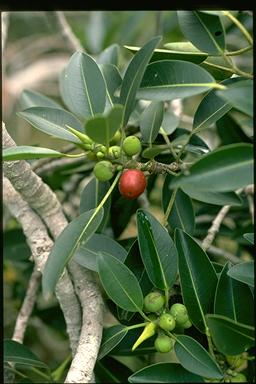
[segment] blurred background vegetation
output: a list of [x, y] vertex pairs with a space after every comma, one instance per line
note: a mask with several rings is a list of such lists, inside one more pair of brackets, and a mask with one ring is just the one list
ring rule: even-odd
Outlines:
[[[53, 139], [33, 128], [16, 114], [21, 108], [19, 100], [21, 92], [25, 88], [40, 92], [63, 104], [59, 96], [58, 75], [73, 53], [60, 32], [54, 12], [10, 12], [8, 36], [3, 59], [4, 68], [3, 77], [3, 118], [11, 135], [18, 145], [38, 145], [56, 149], [63, 147], [64, 143], [57, 139]], [[123, 45], [141, 46], [154, 36], [159, 34], [163, 36], [161, 47], [168, 42], [186, 41], [178, 26], [176, 11], [145, 11], [82, 11], [64, 12], [67, 20], [87, 53], [96, 56], [109, 45], [114, 43], [120, 45], [121, 52], [119, 66], [121, 73], [124, 71], [132, 55]], [[34, 266], [29, 260], [30, 252], [21, 229], [14, 219], [4, 209], [4, 330], [6, 338], [11, 338], [16, 318], [26, 291], [28, 280]], [[67, 357], [69, 350], [62, 313], [54, 299], [46, 304], [40, 293], [29, 324], [24, 342], [44, 361], [54, 369]], [[248, 214], [248, 202], [244, 195], [244, 206], [232, 208], [228, 217], [224, 220], [216, 240], [217, 246], [245, 260], [251, 259], [252, 248], [242, 236], [243, 233], [252, 232], [252, 224]], [[232, 112], [226, 121], [222, 120], [222, 124], [230, 124], [234, 136], [220, 136], [217, 125], [201, 135], [212, 149], [220, 142], [225, 143], [243, 141], [242, 136], [250, 137], [252, 127], [240, 122], [237, 131], [235, 124], [242, 116], [237, 112]], [[202, 239], [220, 207], [214, 205], [195, 203], [194, 207], [197, 217], [195, 236]], [[69, 199], [69, 180], [71, 171], [67, 170], [49, 175], [45, 174], [43, 178], [57, 193], [63, 204]], [[246, 46], [247, 44], [240, 32], [229, 20], [224, 18], [223, 22], [226, 29], [228, 51], [237, 50]], [[150, 207], [157, 217], [161, 217], [161, 191], [163, 183], [163, 176], [153, 180], [149, 197]], [[179, 127], [191, 129], [195, 110], [203, 96], [200, 95], [183, 101], [184, 118]], [[252, 54], [249, 52], [234, 58], [241, 69], [247, 71], [252, 70]], [[234, 12], [248, 30], [252, 31], [252, 17], [250, 12]], [[128, 227], [122, 235], [123, 238], [136, 236], [134, 221], [129, 215], [127, 219]], [[79, 180], [87, 175], [88, 171], [82, 171]], [[129, 205], [132, 214], [136, 209], [136, 205]]]

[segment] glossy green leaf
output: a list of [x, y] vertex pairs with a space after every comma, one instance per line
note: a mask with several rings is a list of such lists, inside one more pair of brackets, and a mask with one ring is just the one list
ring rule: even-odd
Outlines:
[[201, 331], [205, 332], [206, 327], [205, 314], [212, 312], [215, 291], [217, 283], [217, 275], [207, 255], [194, 239], [188, 234], [180, 229], [175, 229], [175, 241], [179, 257], [179, 271], [182, 294], [184, 303], [188, 310], [189, 317], [194, 325]]
[[247, 325], [236, 322], [229, 318], [220, 315], [216, 315], [208, 314], [206, 317], [207, 321], [213, 341], [219, 351], [225, 355], [236, 355], [241, 353], [245, 351], [250, 347], [255, 345], [255, 328]]
[[106, 356], [102, 359], [97, 361], [94, 368], [95, 378], [95, 382], [100, 383], [127, 383], [127, 378], [131, 375], [133, 371], [128, 367], [129, 363], [124, 362], [114, 357]]
[[[193, 127], [193, 132], [199, 132], [213, 124], [228, 112], [232, 107], [230, 103], [225, 100], [225, 101], [219, 96], [216, 94], [216, 90], [211, 90], [202, 100], [199, 105], [194, 116]], [[238, 78], [233, 78], [222, 82], [222, 84], [226, 86], [230, 84], [233, 84], [241, 80]], [[227, 129], [228, 131], [228, 126]]]
[[58, 103], [52, 99], [51, 99], [40, 93], [35, 91], [25, 89], [25, 90], [22, 91], [19, 101], [20, 105], [23, 110], [28, 108], [35, 107], [45, 107], [62, 108], [62, 106]]
[[[170, 226], [173, 230], [176, 228], [180, 228], [187, 232], [192, 234], [194, 230], [195, 222], [195, 217], [192, 203], [190, 197], [179, 188], [176, 193], [172, 209], [168, 217], [168, 222]], [[165, 213], [172, 196], [173, 192], [169, 190], [170, 175], [167, 175], [165, 179], [164, 185], [162, 191], [162, 204]]]
[[97, 272], [98, 256], [102, 252], [106, 252], [116, 258], [122, 262], [126, 259], [127, 253], [123, 247], [119, 243], [113, 239], [105, 235], [96, 233], [84, 244], [82, 243], [79, 248], [75, 251], [74, 260], [79, 264], [89, 269]]
[[227, 205], [238, 206], [242, 204], [242, 201], [239, 195], [238, 195], [234, 192], [215, 192], [203, 190], [200, 190], [200, 185], [196, 186], [193, 186], [185, 185], [181, 187], [182, 190], [193, 199], [201, 201], [209, 204], [222, 205]]
[[79, 139], [69, 131], [66, 125], [70, 126], [75, 129], [82, 132], [83, 128], [77, 118], [70, 113], [64, 110], [50, 107], [32, 107], [20, 112], [18, 112], [18, 116], [23, 118], [36, 128], [41, 131], [51, 136], [72, 142], [77, 143], [82, 143]]
[[253, 146], [249, 144], [241, 143], [237, 144], [233, 144], [221, 147], [205, 155], [192, 165], [187, 176], [182, 175], [174, 179], [170, 186], [172, 188], [188, 186], [191, 188], [200, 186], [200, 190], [206, 190], [216, 192], [222, 192], [233, 191], [237, 189], [253, 183]]
[[246, 233], [242, 236], [252, 244], [254, 245], [254, 233]]
[[139, 328], [135, 329], [130, 329], [128, 333], [126, 335], [116, 347], [112, 350], [110, 354], [113, 356], [133, 356], [148, 355], [156, 352], [154, 345], [154, 336], [146, 340], [133, 351], [132, 352], [132, 347], [141, 334], [142, 332], [142, 328]]
[[171, 109], [170, 108], [164, 112], [164, 114], [162, 124], [162, 128], [166, 134], [170, 135], [171, 134], [175, 131], [179, 124], [180, 120], [179, 116], [173, 113]]
[[160, 41], [162, 37], [155, 37], [142, 47], [134, 56], [128, 66], [125, 73], [121, 87], [120, 98], [120, 103], [125, 106], [124, 114], [124, 118], [123, 125], [125, 126], [129, 119], [129, 117], [135, 106], [136, 101], [135, 99], [137, 91], [139, 87], [147, 65], [152, 55], [155, 48]]
[[230, 267], [228, 262], [223, 269], [219, 277], [215, 295], [214, 308], [214, 313], [225, 316], [238, 322], [250, 325], [253, 325], [254, 321], [253, 310], [254, 305], [253, 298], [250, 288], [247, 285], [229, 277], [227, 273]]
[[186, 38], [190, 41], [200, 50], [209, 54], [216, 55], [220, 54], [225, 48], [225, 32], [219, 17], [215, 15], [211, 15], [198, 11], [177, 11], [178, 19], [181, 30]]
[[158, 155], [159, 154], [165, 152], [169, 152], [169, 146], [166, 144], [162, 144], [164, 145], [154, 145], [145, 149], [142, 153], [142, 157], [150, 159], [152, 159]]
[[118, 98], [115, 94], [116, 90], [121, 86], [122, 80], [121, 76], [117, 67], [111, 64], [103, 64], [99, 66], [101, 70], [106, 83], [106, 97], [107, 95], [106, 101], [108, 106], [111, 106], [118, 103]]
[[[150, 62], [158, 61], [163, 60], [181, 60], [188, 61], [196, 63], [200, 63], [207, 58], [207, 54], [200, 51], [196, 48], [189, 42], [176, 42], [172, 43], [168, 43], [163, 46], [167, 49], [155, 49], [151, 58]], [[141, 47], [127, 46], [123, 46], [133, 53], [136, 53]]]
[[95, 115], [97, 113], [101, 113], [104, 111], [106, 100], [106, 88], [103, 76], [96, 62], [92, 57], [85, 53], [79, 52], [75, 52], [70, 59], [67, 66], [60, 77], [60, 89], [63, 100], [67, 106], [72, 112], [85, 119]]
[[204, 92], [216, 86], [214, 78], [205, 70], [199, 66], [190, 62], [175, 60], [166, 60], [154, 62], [148, 65], [137, 93], [137, 98], [144, 99], [165, 101], [166, 100], [171, 100], [179, 98], [184, 98]]
[[102, 359], [105, 356], [116, 346], [117, 346], [125, 336], [127, 333], [127, 329], [125, 326], [121, 325], [114, 325], [114, 326], [107, 328], [104, 329], [103, 332], [101, 344], [98, 356], [98, 360]]
[[121, 128], [122, 121], [123, 115], [123, 105], [114, 105], [110, 111], [109, 111], [107, 116], [96, 116], [88, 119], [85, 125], [85, 129], [86, 133], [90, 138], [96, 142], [104, 145], [108, 145], [112, 137], [113, 137], [117, 130]]
[[131, 383], [183, 383], [204, 382], [201, 377], [190, 372], [183, 368], [180, 364], [172, 363], [164, 363], [160, 362], [143, 368], [136, 372], [127, 379]]
[[228, 270], [228, 275], [232, 278], [239, 281], [247, 284], [251, 286], [252, 287], [254, 287], [254, 261], [250, 261], [248, 262], [244, 262], [237, 264], [230, 268], [229, 272]]
[[[111, 184], [108, 181], [104, 182], [100, 182], [97, 178], [93, 176], [85, 186], [81, 194], [80, 199], [80, 203], [79, 210], [80, 214], [87, 211], [97, 207], [106, 194]], [[110, 208], [111, 204], [111, 195], [103, 205], [104, 209], [104, 213], [102, 221], [97, 230], [97, 232], [101, 232], [105, 225], [109, 217]]]
[[43, 293], [45, 297], [52, 293], [66, 265], [70, 260], [83, 240], [84, 244], [93, 234], [97, 229], [103, 217], [103, 207], [98, 212], [94, 209], [86, 212], [82, 214], [69, 223], [57, 238], [45, 264], [42, 280]]
[[200, 66], [205, 69], [214, 77], [216, 81], [221, 81], [230, 78], [233, 74], [234, 70], [231, 64], [232, 63], [227, 63], [227, 61], [221, 56], [208, 56], [206, 60], [201, 63]]
[[153, 143], [158, 134], [163, 118], [164, 107], [163, 102], [159, 101], [154, 101], [150, 103], [150, 104], [143, 112], [141, 115], [140, 122], [140, 129], [142, 136], [144, 142], [149, 143]]
[[118, 45], [116, 44], [112, 44], [103, 50], [99, 55], [97, 59], [97, 63], [100, 64], [111, 64], [115, 66], [119, 65], [118, 64], [118, 58], [120, 49]]
[[247, 80], [241, 81], [235, 84], [228, 86], [226, 90], [219, 90], [216, 94], [224, 100], [229, 102], [233, 107], [239, 110], [252, 117], [253, 117], [253, 81], [248, 79]]
[[141, 311], [143, 306], [143, 298], [141, 289], [139, 285], [138, 281], [134, 275], [122, 262], [118, 260], [114, 257], [106, 253], [102, 253], [98, 257], [98, 269], [101, 282], [105, 290], [108, 295], [117, 305], [126, 310], [133, 312]]
[[138, 239], [141, 256], [149, 278], [156, 287], [162, 289], [169, 289], [174, 283], [177, 273], [177, 251], [173, 242], [167, 231], [152, 214], [140, 208], [137, 212]]
[[[227, 114], [220, 118], [216, 123], [217, 133], [219, 137], [220, 141], [219, 146], [221, 146], [238, 143], [252, 143], [252, 130], [251, 135], [247, 135], [249, 134], [245, 132], [244, 133], [242, 115], [245, 119], [245, 115], [233, 109]], [[232, 112], [240, 115], [236, 121], [232, 116]]]
[[176, 355], [180, 363], [184, 368], [193, 373], [207, 378], [222, 379], [223, 375], [218, 365], [212, 358], [208, 352], [194, 339], [188, 336], [182, 335], [178, 335], [174, 347]]
[[38, 358], [33, 352], [31, 352], [29, 348], [22, 344], [17, 342], [10, 339], [5, 339], [4, 342], [4, 362], [16, 363], [21, 364], [27, 366], [29, 366], [41, 368], [48, 368], [46, 364], [40, 360]]
[[21, 159], [25, 160], [41, 158], [49, 158], [64, 157], [67, 155], [51, 149], [38, 147], [28, 146], [14, 146], [16, 147], [12, 147], [4, 148], [2, 152], [2, 157], [3, 161], [21, 160]]

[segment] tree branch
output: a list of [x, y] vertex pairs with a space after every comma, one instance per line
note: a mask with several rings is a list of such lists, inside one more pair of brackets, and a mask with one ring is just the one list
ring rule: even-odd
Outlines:
[[211, 226], [208, 231], [207, 235], [204, 239], [202, 243], [202, 246], [205, 251], [210, 247], [214, 240], [220, 228], [221, 224], [225, 217], [231, 207], [230, 205], [226, 205], [221, 208], [221, 209], [213, 221]]
[[[32, 257], [36, 265], [36, 270], [42, 272], [50, 251], [53, 245], [53, 243], [48, 234], [46, 227], [38, 216], [21, 197], [19, 193], [15, 191], [10, 181], [5, 176], [3, 180], [4, 191], [3, 196], [4, 202], [8, 207], [13, 216], [20, 222], [32, 253]], [[63, 312], [67, 326], [67, 331], [70, 339], [70, 343], [73, 355], [75, 354], [77, 348], [79, 337], [79, 333], [81, 325], [81, 318], [80, 307], [73, 289], [72, 283], [66, 271], [59, 281], [56, 288], [56, 295], [60, 303], [61, 308]]]
[[69, 25], [63, 12], [61, 11], [54, 11], [55, 15], [62, 34], [64, 38], [68, 43], [72, 51], [84, 51], [84, 49], [79, 40], [75, 35], [71, 29]]
[[16, 320], [15, 326], [12, 338], [12, 340], [16, 341], [23, 344], [24, 335], [27, 327], [28, 321], [32, 312], [37, 297], [37, 293], [40, 286], [41, 274], [35, 266], [31, 275], [28, 286], [27, 291], [20, 310], [18, 316]]
[[[81, 267], [72, 260], [67, 267], [71, 271], [76, 291], [83, 309], [83, 321], [78, 348], [74, 360], [74, 364], [71, 364], [72, 369], [70, 374], [68, 374], [69, 382], [90, 382], [93, 374], [93, 368], [95, 364], [101, 340], [102, 330], [102, 315], [103, 311], [102, 300], [97, 284], [93, 280], [91, 272]], [[41, 178], [32, 171], [30, 165], [24, 161], [14, 161], [12, 162], [4, 162], [3, 166], [5, 174], [9, 178], [16, 189], [20, 192], [22, 196], [37, 213], [39, 214], [46, 224], [54, 238], [57, 238], [68, 223], [64, 215], [60, 204], [56, 196], [47, 185], [42, 182]], [[15, 142], [10, 137], [3, 123], [3, 137], [4, 147], [15, 146]], [[90, 346], [89, 342], [94, 344]], [[86, 346], [86, 355], [84, 352]], [[78, 361], [80, 364], [76, 365]]]

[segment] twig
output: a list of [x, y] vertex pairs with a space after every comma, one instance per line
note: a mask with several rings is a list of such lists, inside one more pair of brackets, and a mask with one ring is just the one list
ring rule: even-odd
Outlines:
[[24, 338], [25, 331], [27, 327], [28, 321], [33, 309], [34, 305], [36, 301], [38, 289], [39, 289], [41, 277], [41, 273], [37, 269], [35, 266], [31, 275], [25, 297], [24, 299], [16, 321], [14, 330], [12, 340], [22, 343]]
[[[219, 248], [212, 245], [207, 249], [207, 253], [208, 252], [214, 255], [225, 259], [230, 261], [235, 264], [241, 262], [240, 258], [224, 250]], [[200, 240], [196, 239], [198, 243], [202, 246], [202, 242]]]
[[[36, 161], [31, 164], [31, 169], [34, 171], [39, 169], [46, 164], [53, 162], [53, 161], [57, 159], [51, 158], [44, 158]], [[68, 153], [74, 150], [77, 147], [73, 144], [69, 144], [67, 145], [61, 149], [60, 148], [60, 152], [64, 153]], [[64, 159], [67, 160], [69, 159]]]
[[[60, 168], [62, 168], [66, 165], [76, 164], [77, 163], [82, 163], [80, 162], [84, 160], [80, 158], [65, 158], [61, 159], [50, 159], [52, 160], [51, 162], [47, 162], [41, 166], [34, 167], [36, 168], [36, 172], [39, 176], [40, 175], [47, 172], [52, 172]], [[45, 160], [47, 159], [43, 159], [41, 160]]]
[[51, 54], [44, 58], [39, 60], [28, 66], [18, 71], [14, 74], [5, 80], [6, 86], [8, 90], [14, 99], [17, 99], [22, 91], [27, 88], [35, 88], [39, 84], [43, 82], [47, 79], [52, 79], [57, 77], [61, 71], [68, 61], [69, 55], [55, 55]]
[[[21, 197], [19, 193], [15, 191], [10, 181], [5, 176], [3, 180], [4, 192], [4, 202], [8, 207], [13, 216], [20, 222], [32, 253], [32, 257], [36, 265], [36, 270], [42, 272], [50, 251], [53, 245], [53, 243], [48, 234], [46, 227], [38, 216]], [[81, 321], [80, 307], [73, 290], [72, 283], [67, 273], [65, 272], [59, 281], [56, 288], [56, 294], [63, 312], [67, 326], [67, 331], [69, 335], [72, 352], [75, 354], [79, 338], [79, 331], [81, 326], [80, 319]]]
[[[101, 320], [103, 311], [102, 300], [97, 283], [93, 279], [91, 271], [81, 267], [72, 260], [68, 266], [73, 279], [75, 288], [83, 310], [83, 322], [80, 335], [79, 343], [76, 354], [70, 368], [69, 382], [89, 382], [93, 374], [93, 370], [97, 357], [102, 335], [102, 324]], [[56, 196], [47, 185], [42, 182], [41, 178], [34, 173], [27, 162], [23, 161], [14, 161], [12, 162], [4, 162], [3, 168], [5, 173], [10, 179], [17, 190], [19, 190], [23, 197], [35, 211], [39, 214], [46, 224], [54, 238], [58, 237], [68, 223], [64, 215], [60, 204]], [[16, 145], [6, 130], [3, 123], [3, 137], [4, 147], [12, 146]], [[66, 294], [65, 287], [63, 287], [64, 294]], [[87, 353], [83, 353], [86, 347]], [[74, 312], [73, 317], [76, 317]], [[84, 345], [85, 341], [88, 344]]]
[[55, 15], [63, 36], [69, 44], [69, 45], [73, 52], [74, 51], [84, 51], [84, 49], [79, 40], [75, 35], [71, 29], [69, 25], [63, 12], [61, 11], [54, 11]]
[[253, 40], [251, 36], [247, 30], [239, 20], [228, 11], [221, 11], [224, 15], [228, 17], [238, 28], [247, 40], [251, 46], [252, 44], [253, 46]]
[[221, 208], [221, 209], [213, 221], [211, 226], [208, 231], [207, 235], [204, 239], [202, 243], [202, 246], [205, 251], [209, 248], [214, 240], [216, 235], [218, 232], [222, 222], [224, 218], [228, 212], [231, 207], [230, 205], [226, 205]]

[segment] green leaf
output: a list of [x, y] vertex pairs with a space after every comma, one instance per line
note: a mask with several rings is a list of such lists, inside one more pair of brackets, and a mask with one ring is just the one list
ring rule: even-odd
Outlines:
[[50, 158], [63, 157], [67, 156], [67, 155], [51, 149], [38, 147], [28, 146], [17, 146], [13, 147], [3, 148], [2, 157], [3, 161], [21, 160], [25, 160], [41, 158]]
[[168, 151], [169, 153], [169, 146], [166, 144], [162, 144], [164, 145], [154, 145], [150, 147], [145, 149], [142, 153], [142, 157], [150, 159], [152, 159], [161, 153], [164, 152]]
[[117, 104], [119, 100], [117, 96], [114, 95], [116, 91], [120, 86], [122, 82], [122, 79], [120, 74], [118, 68], [111, 64], [101, 64], [100, 67], [101, 70], [106, 83], [106, 91], [107, 99], [106, 97], [107, 106], [112, 106], [113, 104]]
[[141, 115], [140, 122], [140, 129], [142, 136], [144, 142], [149, 143], [153, 143], [158, 134], [163, 118], [164, 107], [163, 102], [155, 101], [157, 102], [151, 102], [149, 106], [145, 109]]
[[20, 104], [22, 109], [26, 109], [32, 107], [49, 107], [58, 108], [62, 109], [62, 106], [60, 104], [53, 100], [38, 92], [26, 89], [22, 91], [19, 101]]
[[[106, 194], [110, 187], [110, 183], [108, 181], [104, 182], [100, 182], [97, 178], [93, 176], [85, 186], [81, 194], [80, 199], [80, 205], [79, 210], [80, 214], [89, 210], [97, 207]], [[105, 226], [108, 219], [110, 210], [111, 202], [111, 195], [109, 197], [103, 206], [104, 208], [104, 213], [102, 221], [97, 230], [97, 232], [101, 232]]]
[[98, 356], [98, 360], [102, 359], [105, 356], [116, 346], [117, 346], [125, 336], [127, 333], [127, 327], [126, 327], [122, 325], [114, 325], [114, 326], [107, 328], [104, 329], [103, 332], [101, 344]]
[[[207, 58], [207, 54], [200, 51], [196, 48], [189, 42], [176, 42], [172, 43], [168, 43], [163, 46], [167, 49], [155, 49], [151, 58], [150, 61], [151, 62], [163, 60], [181, 60], [188, 61], [196, 63], [200, 63]], [[136, 53], [141, 47], [127, 46], [123, 46], [133, 53]]]
[[179, 98], [184, 98], [205, 92], [216, 85], [214, 78], [205, 70], [199, 66], [190, 62], [175, 60], [166, 60], [154, 62], [148, 65], [137, 93], [137, 98], [144, 99], [165, 101], [166, 100], [171, 100]]
[[[168, 217], [168, 223], [172, 229], [180, 228], [189, 233], [193, 233], [195, 224], [195, 217], [192, 203], [190, 197], [179, 188], [176, 193], [175, 198], [172, 209]], [[172, 196], [173, 192], [169, 190], [169, 184], [171, 175], [167, 175], [165, 179], [164, 185], [162, 191], [162, 204], [165, 213]]]
[[195, 185], [190, 187], [189, 185], [185, 185], [181, 187], [182, 190], [193, 199], [201, 201], [209, 204], [222, 205], [227, 205], [238, 206], [242, 204], [242, 201], [239, 195], [238, 195], [234, 192], [215, 192], [203, 190], [200, 190], [200, 185], [196, 186]]
[[254, 261], [250, 261], [248, 262], [244, 262], [237, 264], [230, 268], [229, 272], [228, 270], [228, 275], [234, 279], [247, 284], [251, 286], [252, 287], [254, 287]]
[[254, 346], [255, 340], [255, 328], [247, 325], [236, 322], [233, 320], [226, 317], [220, 315], [216, 315], [208, 314], [206, 317], [207, 321], [213, 341], [219, 351], [225, 355], [236, 355], [241, 353], [245, 351], [252, 346]]
[[[251, 143], [252, 141], [253, 132], [251, 130], [251, 135], [244, 132], [243, 125], [243, 116], [246, 120], [246, 115], [245, 115], [234, 110], [233, 109], [233, 113], [239, 114], [237, 121], [232, 117], [232, 111], [219, 119], [216, 123], [217, 132], [216, 132], [219, 137], [220, 141], [219, 146], [221, 146], [238, 143]], [[252, 118], [247, 118], [250, 119]]]
[[228, 272], [230, 267], [227, 262], [219, 277], [215, 295], [214, 308], [214, 314], [217, 314], [225, 316], [238, 322], [250, 325], [253, 325], [254, 320], [253, 311], [254, 304], [253, 299], [250, 288], [245, 284], [237, 281], [228, 276]]
[[152, 55], [155, 48], [160, 41], [162, 37], [156, 37], [152, 39], [139, 50], [132, 59], [127, 68], [125, 73], [121, 87], [120, 98], [120, 103], [125, 106], [124, 114], [124, 118], [123, 125], [125, 126], [129, 119], [129, 117], [135, 106], [136, 101], [135, 99], [137, 91], [139, 87], [147, 65]]
[[[207, 128], [213, 124], [228, 112], [232, 107], [230, 103], [225, 100], [225, 101], [219, 96], [216, 94], [216, 90], [211, 90], [202, 100], [199, 105], [194, 116], [193, 126], [193, 130], [195, 133]], [[242, 81], [238, 78], [233, 78], [222, 82], [221, 84], [226, 85], [232, 84], [238, 81]]]
[[112, 109], [109, 112], [107, 116], [96, 116], [86, 121], [85, 128], [86, 134], [93, 140], [98, 143], [105, 145], [108, 145], [112, 137], [113, 137], [117, 130], [121, 128], [122, 121], [123, 115], [123, 105], [114, 105]]
[[95, 60], [90, 56], [85, 53], [79, 52], [75, 52], [70, 59], [68, 64], [60, 78], [60, 90], [63, 100], [67, 106], [72, 112], [85, 119], [95, 115], [97, 113], [101, 113], [104, 111], [106, 100], [106, 88], [103, 76]]
[[95, 382], [100, 383], [127, 383], [127, 378], [131, 375], [133, 371], [128, 367], [129, 363], [124, 362], [118, 360], [114, 357], [105, 356], [103, 359], [97, 361], [94, 368], [95, 378]]
[[133, 356], [131, 357], [142, 355], [146, 355], [157, 352], [156, 351], [154, 345], [154, 337], [152, 337], [146, 340], [139, 346], [133, 351], [132, 352], [132, 347], [141, 334], [142, 333], [142, 329], [140, 328], [136, 328], [138, 329], [130, 329], [129, 331], [119, 344], [112, 350], [110, 354], [113, 356]]
[[115, 66], [119, 65], [118, 64], [118, 58], [120, 49], [118, 44], [112, 44], [103, 50], [99, 55], [97, 59], [98, 64], [111, 64]]
[[227, 63], [227, 61], [221, 56], [208, 56], [206, 60], [200, 64], [201, 67], [205, 69], [214, 77], [216, 81], [221, 81], [231, 77], [233, 74], [234, 70], [231, 64], [232, 63]]
[[205, 315], [207, 313], [212, 312], [215, 291], [217, 283], [217, 275], [207, 255], [194, 239], [188, 234], [180, 229], [175, 229], [175, 241], [179, 257], [179, 271], [182, 294], [184, 303], [188, 310], [189, 317], [194, 325], [201, 331], [205, 332], [206, 328]]
[[197, 11], [177, 11], [178, 19], [181, 30], [185, 37], [195, 45], [200, 51], [206, 52], [210, 54], [215, 55], [221, 54], [221, 52], [225, 50], [225, 32], [219, 17], [215, 15], [211, 15], [207, 14]]
[[222, 379], [223, 375], [219, 367], [209, 354], [197, 341], [192, 338], [188, 336], [182, 335], [178, 335], [174, 347], [176, 355], [179, 361], [184, 368], [193, 373], [207, 378]]
[[138, 239], [141, 256], [149, 278], [156, 287], [162, 289], [169, 289], [174, 283], [177, 273], [177, 251], [173, 242], [168, 232], [159, 222], [155, 217], [148, 212], [140, 208], [137, 212]]
[[42, 283], [43, 293], [45, 297], [52, 293], [66, 265], [72, 257], [82, 241], [85, 243], [93, 234], [97, 229], [103, 217], [103, 207], [98, 211], [95, 209], [86, 212], [82, 214], [69, 223], [57, 238], [46, 262], [42, 278]]
[[114, 257], [104, 252], [102, 252], [98, 257], [98, 268], [100, 279], [105, 290], [108, 295], [117, 305], [126, 310], [133, 312], [141, 311], [143, 306], [143, 298], [141, 289], [139, 285], [138, 281], [134, 275], [122, 262], [118, 260]]
[[254, 233], [246, 233], [242, 236], [252, 244], [254, 245]]
[[84, 245], [83, 242], [76, 251], [74, 255], [74, 260], [79, 264], [91, 270], [98, 272], [97, 267], [98, 260], [98, 256], [102, 251], [106, 252], [116, 258], [122, 262], [126, 259], [127, 253], [123, 247], [119, 243], [113, 239], [105, 235], [95, 233]]
[[217, 95], [221, 97], [224, 101], [228, 101], [233, 107], [239, 110], [252, 117], [253, 117], [253, 81], [249, 79], [243, 81], [239, 81], [237, 84], [233, 84], [229, 86], [226, 90], [217, 91]]
[[175, 178], [169, 187], [173, 188], [188, 186], [196, 188], [200, 185], [200, 190], [219, 192], [233, 191], [237, 189], [253, 183], [253, 146], [250, 144], [241, 143], [237, 144], [233, 144], [221, 147], [202, 157], [190, 167], [188, 176], [182, 175]]
[[39, 360], [37, 356], [32, 352], [31, 352], [29, 348], [24, 345], [10, 339], [5, 339], [4, 342], [4, 362], [9, 362], [21, 364], [27, 366], [37, 367], [42, 368], [48, 369], [48, 366], [46, 364]]
[[136, 372], [127, 379], [131, 383], [183, 383], [204, 382], [202, 378], [190, 372], [183, 368], [180, 364], [172, 363], [164, 363], [160, 362], [143, 368]]
[[83, 131], [81, 124], [75, 116], [68, 112], [64, 110], [50, 107], [32, 107], [20, 112], [16, 113], [23, 118], [36, 128], [41, 131], [47, 134], [60, 139], [76, 143], [82, 143], [75, 135], [71, 134], [66, 126], [66, 124], [77, 130], [81, 132]]
[[172, 112], [172, 111], [170, 108], [164, 112], [164, 115], [162, 123], [162, 127], [165, 133], [169, 135], [173, 133], [175, 131], [179, 124], [180, 120], [179, 116], [178, 116]]

